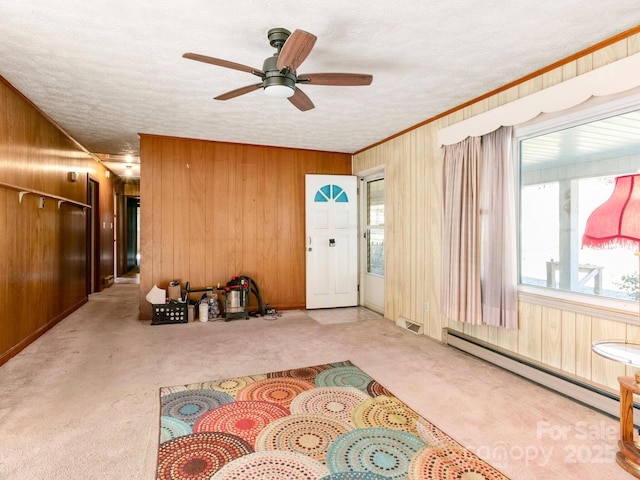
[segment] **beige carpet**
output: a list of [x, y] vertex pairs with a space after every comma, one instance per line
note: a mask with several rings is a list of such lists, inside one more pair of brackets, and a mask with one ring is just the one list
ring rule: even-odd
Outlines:
[[302, 311], [286, 312], [276, 320], [257, 319], [155, 326], [137, 320], [138, 285], [116, 283], [103, 293], [92, 295], [88, 303], [0, 368], [0, 479], [154, 479], [159, 429], [159, 388], [168, 385], [179, 385], [334, 362], [349, 358], [421, 415], [514, 480], [565, 479], [632, 479], [614, 462], [618, 432], [617, 421], [513, 375], [429, 339], [400, 329], [388, 320], [377, 318], [343, 323], [321, 324]]

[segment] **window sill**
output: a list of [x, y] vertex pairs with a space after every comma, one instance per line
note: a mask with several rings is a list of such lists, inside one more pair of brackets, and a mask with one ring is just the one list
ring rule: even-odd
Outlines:
[[518, 285], [518, 299], [523, 302], [571, 312], [633, 325], [640, 326], [640, 315], [638, 302], [581, 294], [553, 289], [528, 285]]

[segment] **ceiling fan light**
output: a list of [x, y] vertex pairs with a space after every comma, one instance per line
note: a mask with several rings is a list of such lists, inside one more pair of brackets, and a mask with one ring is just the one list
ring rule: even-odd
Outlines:
[[264, 88], [265, 94], [271, 97], [278, 98], [287, 98], [291, 97], [294, 93], [294, 89], [286, 85], [281, 85], [277, 84], [275, 85], [271, 85]]

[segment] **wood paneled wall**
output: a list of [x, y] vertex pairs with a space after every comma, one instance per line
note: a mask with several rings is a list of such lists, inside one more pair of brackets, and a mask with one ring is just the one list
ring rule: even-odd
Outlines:
[[147, 135], [141, 135], [141, 276], [140, 319], [151, 318], [151, 308], [144, 298], [154, 284], [165, 289], [169, 281], [176, 279], [195, 287], [223, 285], [234, 275], [245, 275], [255, 279], [264, 301], [278, 309], [305, 308], [304, 174], [351, 174], [351, 156], [347, 154], [225, 143]]
[[[103, 168], [87, 152], [46, 117], [27, 99], [0, 77], [0, 183], [0, 227], [2, 231], [0, 240], [0, 365], [6, 361], [71, 312], [87, 301], [87, 215], [82, 208], [71, 203], [58, 204], [55, 198], [45, 198], [44, 208], [39, 208], [40, 194], [26, 194], [20, 203], [18, 191], [7, 184], [86, 204], [88, 176], [97, 179], [101, 186], [100, 211], [107, 228], [113, 220], [113, 187]], [[106, 231], [100, 235], [105, 248], [100, 252], [102, 274], [113, 270], [113, 234]], [[68, 182], [69, 171], [79, 172], [79, 182]]]
[[[520, 301], [519, 312], [520, 329], [516, 331], [484, 326], [476, 327], [443, 318], [439, 313], [442, 191], [442, 157], [437, 142], [437, 131], [442, 128], [640, 51], [640, 35], [636, 29], [628, 35], [605, 46], [555, 65], [549, 70], [450, 113], [446, 114], [355, 155], [353, 161], [353, 174], [384, 166], [386, 179], [385, 252], [385, 317], [395, 321], [399, 317], [404, 317], [415, 323], [422, 324], [426, 335], [441, 340], [444, 327], [452, 328], [521, 356], [610, 388], [617, 388], [616, 376], [625, 373], [625, 366], [602, 358], [591, 352], [591, 341], [608, 338], [639, 340], [639, 328], [592, 316]], [[424, 308], [425, 302], [429, 304], [428, 312]]]

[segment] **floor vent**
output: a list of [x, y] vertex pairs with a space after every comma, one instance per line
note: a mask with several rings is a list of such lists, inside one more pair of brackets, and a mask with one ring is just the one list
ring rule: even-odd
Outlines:
[[395, 324], [413, 333], [418, 334], [423, 334], [423, 325], [412, 322], [402, 317], [398, 317], [398, 318]]
[[[577, 379], [568, 377], [559, 372], [551, 370], [521, 357], [516, 357], [489, 344], [475, 339], [455, 330], [444, 328], [443, 333], [443, 343], [472, 355], [564, 395], [613, 417], [619, 418], [620, 413], [619, 396]], [[634, 422], [636, 426], [640, 425], [640, 405], [634, 403]]]

